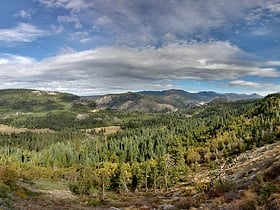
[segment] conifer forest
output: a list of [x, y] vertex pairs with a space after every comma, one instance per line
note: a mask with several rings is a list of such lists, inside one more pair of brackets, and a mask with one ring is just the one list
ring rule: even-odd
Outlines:
[[[277, 142], [280, 137], [280, 94], [273, 94], [261, 99], [231, 101], [219, 100], [203, 105], [174, 112], [155, 112], [151, 113], [137, 112], [126, 112], [106, 109], [98, 110], [93, 101], [69, 94], [56, 93], [55, 97], [46, 93], [27, 90], [11, 90], [1, 92], [0, 132], [1, 195], [12, 191], [17, 188], [16, 180], [48, 180], [52, 182], [64, 181], [72, 193], [79, 196], [98, 197], [101, 202], [106, 200], [110, 194], [161, 193], [168, 192], [179, 184], [189, 181], [190, 175], [205, 170], [214, 170], [218, 168], [225, 162], [233, 165], [235, 157], [247, 151]], [[196, 187], [201, 191], [208, 192], [214, 184], [214, 180]], [[279, 190], [279, 183], [275, 187], [275, 191]]]

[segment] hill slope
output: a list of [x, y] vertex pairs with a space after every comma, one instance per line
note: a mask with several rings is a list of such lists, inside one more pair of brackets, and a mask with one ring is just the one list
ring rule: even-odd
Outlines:
[[0, 111], [10, 111], [33, 112], [43, 112], [53, 110], [60, 110], [68, 108], [70, 103], [72, 103], [81, 97], [76, 96], [72, 94], [55, 92], [47, 91], [32, 90], [24, 89], [7, 89], [5, 90], [0, 90]]
[[26, 113], [30, 112], [35, 113], [52, 111], [57, 110], [70, 110], [87, 108], [92, 109], [96, 107], [100, 109], [109, 109], [121, 111], [155, 112], [173, 112], [178, 109], [186, 109], [199, 106], [202, 104], [218, 99], [223, 99], [231, 101], [245, 99], [253, 99], [260, 98], [260, 96], [255, 94], [251, 95], [233, 94], [234, 93], [225, 94], [221, 94], [213, 92], [207, 92], [191, 93], [181, 90], [151, 91], [145, 91], [137, 93], [112, 94], [96, 97], [80, 97], [72, 94], [47, 91], [20, 89], [7, 89], [5, 90], [0, 90], [0, 113], [6, 113], [13, 112]]
[[[188, 181], [181, 183], [167, 192], [163, 192], [136, 195], [130, 194], [123, 196], [118, 196], [96, 207], [87, 206], [87, 202], [81, 202], [78, 196], [71, 195], [70, 191], [63, 189], [45, 190], [47, 189], [39, 189], [37, 185], [29, 185], [21, 181], [20, 185], [35, 194], [24, 199], [20, 198], [14, 199], [10, 201], [9, 208], [13, 206], [22, 209], [84, 209], [143, 209], [209, 209], [213, 210], [220, 209], [279, 209], [280, 205], [280, 142], [276, 143], [245, 152], [234, 158], [232, 162], [224, 162], [220, 168], [212, 170], [203, 170], [197, 173], [190, 173]], [[208, 185], [211, 182], [215, 184], [206, 191], [201, 191], [199, 187]], [[220, 183], [224, 184], [221, 187]]]
[[30, 129], [37, 128], [49, 128], [57, 130], [73, 126], [74, 122], [78, 123], [84, 119], [89, 118], [90, 111], [96, 108], [95, 104], [92, 100], [88, 100], [72, 94], [48, 91], [21, 89], [7, 89], [5, 90], [0, 90], [0, 124], [10, 125], [10, 126], [30, 128]]
[[102, 109], [112, 109], [122, 111], [129, 111], [152, 112], [172, 112], [178, 109], [187, 109], [199, 106], [202, 104], [208, 103], [214, 100], [221, 99], [225, 100], [230, 101], [253, 99], [258, 99], [262, 97], [256, 94], [249, 95], [229, 93], [225, 94], [220, 94], [215, 92], [207, 91], [196, 93], [192, 93], [181, 90], [171, 89], [173, 90], [155, 91], [145, 91], [134, 93], [114, 94], [104, 95], [106, 96], [95, 97], [95, 101], [98, 107]]
[[158, 101], [148, 97], [135, 93], [127, 93], [123, 94], [119, 94], [109, 95], [103, 96], [94, 101], [96, 103], [98, 108], [103, 109], [111, 109], [121, 111], [128, 111], [149, 112], [171, 112], [175, 111], [175, 107], [169, 104], [163, 103], [158, 102]]
[[147, 91], [139, 92], [140, 94], [152, 96], [167, 103], [173, 104], [176, 106], [186, 107], [199, 105], [200, 104], [208, 103], [216, 99], [225, 99], [229, 101], [241, 100], [248, 99], [256, 99], [261, 98], [261, 96], [256, 94], [249, 95], [243, 94], [228, 93], [222, 94], [211, 91], [204, 91], [196, 93], [192, 93], [181, 90], [171, 89], [172, 90], [156, 91]]
[[[0, 183], [3, 196], [8, 201], [12, 192], [26, 201], [21, 203], [31, 204], [35, 201], [41, 200], [43, 205], [49, 205], [48, 195], [29, 198], [27, 194], [15, 182], [20, 177], [24, 185], [32, 180], [36, 183], [40, 180], [45, 179], [52, 180], [51, 187], [60, 181], [69, 182], [69, 189], [78, 195], [75, 199], [81, 199], [89, 204], [109, 208], [113, 206], [120, 208], [137, 209], [187, 209], [191, 208], [212, 209], [278, 209], [280, 195], [279, 177], [280, 172], [279, 159], [280, 119], [280, 94], [272, 94], [260, 100], [231, 102], [223, 99], [216, 99], [210, 103], [192, 109], [170, 114], [162, 113], [141, 113], [92, 109], [89, 105], [90, 100], [74, 99], [65, 100], [59, 97], [60, 93], [53, 93], [47, 96], [40, 92], [30, 90], [21, 94], [26, 97], [18, 96], [23, 102], [27, 97], [34, 98], [34, 94], [39, 94], [35, 107], [40, 106], [40, 100], [47, 98], [62, 105], [63, 110], [53, 109], [49, 111], [30, 112], [27, 116], [19, 114], [14, 116], [12, 123], [33, 127], [44, 126], [49, 126], [56, 132], [40, 133], [25, 132], [21, 133], [15, 132], [0, 134], [0, 146], [1, 152], [0, 161], [8, 170], [3, 170], [0, 166]], [[119, 108], [128, 101], [137, 102], [134, 107], [146, 101], [161, 104], [160, 100], [150, 96], [130, 93], [110, 96], [104, 104], [109, 104], [112, 109], [116, 103]], [[100, 133], [95, 129], [99, 123], [106, 119], [107, 125], [114, 125], [113, 118], [118, 118], [118, 129], [113, 133], [109, 134], [107, 127], [100, 128]], [[51, 201], [60, 208], [62, 206], [75, 208], [73, 203], [50, 197]], [[9, 97], [16, 101], [16, 94], [10, 93], [13, 97], [3, 94], [2, 100]], [[22, 110], [15, 107], [12, 111]]]

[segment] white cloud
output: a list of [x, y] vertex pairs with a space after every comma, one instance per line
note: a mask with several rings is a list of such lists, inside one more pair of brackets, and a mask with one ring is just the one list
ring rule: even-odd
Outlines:
[[31, 42], [37, 39], [38, 37], [46, 35], [46, 32], [42, 30], [37, 28], [36, 26], [26, 23], [19, 23], [18, 26], [15, 27], [10, 29], [0, 29], [0, 41], [9, 42]]
[[[216, 0], [196, 0], [198, 1], [187, 0], [183, 1], [179, 0], [150, 0], [146, 1], [140, 0], [72, 0], [36, 0], [47, 7], [59, 9], [64, 8], [63, 12], [59, 11], [61, 15], [56, 19], [60, 22], [67, 23], [74, 23], [76, 29], [93, 30], [94, 36], [98, 36], [100, 43], [107, 45], [122, 45], [134, 47], [145, 46], [156, 46], [164, 44], [175, 43], [181, 40], [210, 40], [217, 35], [216, 32], [227, 33], [233, 29], [237, 32], [241, 32], [247, 30], [254, 36], [264, 36], [273, 34], [276, 30], [271, 30], [266, 26], [270, 23], [264, 21], [276, 15], [279, 7], [279, 0], [236, 0], [232, 1], [228, 0], [224, 1]], [[246, 30], [241, 27], [247, 26]], [[89, 41], [86, 38], [85, 42]]]
[[245, 60], [248, 55], [237, 47], [232, 45], [228, 42], [213, 42], [211, 43], [171, 44], [160, 48], [149, 47], [142, 49], [136, 49], [124, 47], [114, 47], [98, 48], [91, 50], [79, 52], [71, 51], [64, 51], [63, 54], [43, 60], [39, 62], [26, 62], [21, 58], [18, 63], [14, 63], [2, 61], [0, 72], [0, 77], [3, 81], [11, 83], [29, 84], [32, 88], [43, 87], [56, 90], [63, 87], [68, 92], [80, 93], [85, 91], [93, 93], [118, 92], [130, 90], [153, 89], [162, 89], [169, 88], [173, 80], [186, 80], [190, 79], [203, 80], [235, 80], [229, 85], [249, 86], [252, 88], [258, 88], [258, 84], [243, 81], [238, 79], [247, 76], [255, 75], [254, 76], [270, 78], [277, 78], [280, 76], [278, 71], [273, 68], [262, 68], [263, 64], [258, 62], [250, 61]]
[[259, 94], [266, 95], [275, 92], [279, 92], [280, 88], [280, 86], [279, 84], [267, 83], [262, 83], [249, 81], [239, 80], [234, 80], [229, 83], [230, 86], [239, 88], [255, 90], [255, 92], [258, 92]]
[[15, 15], [16, 17], [20, 17], [26, 19], [31, 19], [33, 14], [33, 10], [29, 9], [31, 10], [21, 10], [16, 14]]
[[270, 34], [271, 32], [271, 30], [265, 27], [260, 27], [258, 28], [253, 30], [252, 33], [253, 35], [260, 36], [266, 36]]
[[[167, 43], [174, 42], [188, 38], [201, 40], [201, 36], [206, 40], [212, 39], [211, 33], [217, 29], [230, 30], [239, 22], [250, 22], [250, 24], [257, 23], [262, 15], [266, 15], [267, 9], [271, 12], [275, 11], [277, 7], [276, 3], [270, 4], [263, 0], [237, 0], [233, 1], [207, 0], [200, 0], [194, 1], [188, 0], [184, 1], [178, 0], [148, 0], [150, 1], [136, 0], [133, 1], [125, 0], [37, 0], [47, 7], [69, 9], [68, 14], [66, 12], [57, 19], [62, 22], [74, 23], [77, 29], [82, 26], [86, 27], [90, 27], [105, 36], [104, 40], [111, 44], [131, 46], [138, 46], [155, 45], [160, 42]], [[262, 35], [268, 31], [258, 30], [254, 32]]]
[[280, 66], [280, 61], [268, 61], [270, 62], [266, 62], [265, 65], [270, 66]]
[[82, 24], [80, 23], [80, 19], [76, 16], [58, 16], [57, 20], [60, 22], [65, 23], [74, 23], [76, 29], [77, 28], [82, 28]]
[[110, 17], [106, 16], [101, 16], [103, 17], [99, 17], [96, 22], [97, 25], [106, 25], [114, 23], [113, 22]]
[[231, 81], [229, 84], [232, 86], [240, 86], [245, 87], [256, 88], [260, 88], [263, 86], [260, 84], [255, 82], [240, 80], [233, 80], [235, 81]]
[[265, 5], [267, 9], [268, 9], [272, 12], [276, 13], [280, 13], [280, 3], [279, 1], [275, 1], [275, 0], [273, 1], [267, 1]]
[[50, 28], [52, 32], [52, 33], [59, 34], [63, 32], [65, 30], [63, 26], [61, 26], [51, 25]]
[[6, 62], [5, 64], [19, 64], [28, 65], [33, 64], [37, 61], [34, 59], [29, 57], [25, 57], [18, 55], [16, 55], [12, 54], [4, 53], [0, 55], [2, 60], [3, 59], [7, 61]]
[[78, 31], [80, 32], [76, 32], [73, 34], [74, 38], [75, 39], [82, 43], [90, 42], [91, 40], [90, 36], [89, 36], [88, 32], [84, 32]]
[[[230, 30], [236, 23], [245, 19], [258, 8], [264, 7], [264, 0], [248, 0], [244, 1], [240, 0], [232, 1], [208, 0], [189, 1], [171, 0], [165, 0], [160, 2], [156, 0], [143, 1], [139, 0], [134, 1], [112, 0], [96, 0], [93, 7], [89, 9], [87, 14], [86, 19], [94, 19], [96, 25], [103, 18], [108, 17], [114, 22], [110, 22], [110, 28], [102, 29], [107, 32], [116, 35], [116, 42], [123, 44], [131, 43], [136, 45], [140, 43], [149, 44], [153, 45], [159, 41], [175, 41], [189, 37], [197, 39], [203, 37], [207, 40], [211, 36], [208, 34], [217, 29]], [[134, 41], [139, 36], [153, 37], [152, 38]]]
[[68, 46], [64, 46], [60, 48], [60, 54], [69, 54], [76, 53], [76, 51], [72, 48]]
[[166, 33], [163, 37], [163, 41], [169, 43], [173, 43], [177, 41], [177, 39], [176, 35], [175, 35], [171, 33]]
[[90, 1], [84, 0], [37, 0], [41, 3], [47, 6], [48, 7], [53, 7], [69, 9], [74, 10], [79, 10], [88, 8], [91, 4]]

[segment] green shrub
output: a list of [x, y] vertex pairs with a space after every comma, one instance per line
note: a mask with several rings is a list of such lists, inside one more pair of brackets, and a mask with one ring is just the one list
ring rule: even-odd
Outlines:
[[9, 186], [1, 182], [0, 183], [0, 197], [6, 197], [7, 195], [7, 194], [11, 192], [11, 190]]
[[19, 188], [19, 187], [16, 182], [17, 177], [16, 174], [15, 170], [12, 169], [7, 166], [5, 167], [0, 167], [0, 196], [4, 197], [8, 195], [7, 194], [18, 190]]
[[16, 182], [17, 176], [15, 170], [12, 169], [8, 167], [1, 167], [0, 170], [0, 182], [2, 185], [6, 185], [7, 186], [13, 191], [17, 189], [18, 187]]
[[225, 193], [233, 190], [233, 183], [230, 181], [226, 181], [226, 180], [222, 182], [218, 181], [215, 181], [212, 188], [210, 189], [209, 196], [212, 197], [218, 197], [224, 194]]
[[260, 195], [261, 199], [260, 202], [262, 203], [266, 203], [269, 198], [271, 195], [272, 194], [280, 191], [280, 190], [279, 186], [272, 183], [268, 183], [270, 182], [266, 183], [261, 187], [260, 191]]

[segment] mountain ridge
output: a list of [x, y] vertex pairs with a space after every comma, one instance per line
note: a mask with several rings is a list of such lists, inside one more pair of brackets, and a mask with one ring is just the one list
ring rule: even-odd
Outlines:
[[97, 96], [86, 96], [88, 97], [74, 95], [69, 93], [62, 93], [54, 91], [48, 91], [29, 89], [4, 89], [0, 91], [0, 105], [8, 109], [13, 108], [17, 110], [27, 110], [34, 111], [35, 104], [37, 110], [48, 110], [54, 108], [61, 109], [69, 103], [73, 104], [77, 106], [85, 104], [90, 104], [98, 109], [103, 109], [122, 111], [153, 112], [162, 112], [166, 113], [174, 112], [178, 110], [184, 110], [200, 106], [212, 102], [219, 103], [219, 102], [243, 100], [259, 99], [263, 97], [255, 93], [250, 95], [233, 93], [218, 93], [211, 91], [202, 91], [197, 93], [193, 93], [182, 90], [173, 89], [158, 91], [149, 91], [131, 92], [116, 94], [109, 94]]
[[187, 109], [199, 106], [213, 101], [218, 99], [222, 99], [228, 101], [259, 99], [263, 97], [257, 94], [245, 95], [247, 94], [228, 93], [223, 94], [210, 91], [202, 91], [197, 93], [193, 93], [182, 90], [170, 89], [171, 90], [155, 91], [150, 91], [130, 92], [118, 94], [109, 94], [101, 96], [95, 97], [93, 99], [97, 105], [98, 108], [103, 109], [112, 109], [122, 111], [129, 111], [152, 112], [173, 112], [179, 109]]

